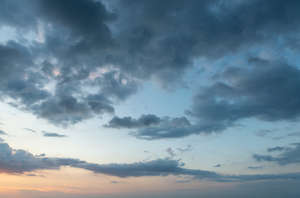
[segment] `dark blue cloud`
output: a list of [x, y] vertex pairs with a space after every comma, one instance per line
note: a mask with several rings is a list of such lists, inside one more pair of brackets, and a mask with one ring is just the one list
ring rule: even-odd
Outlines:
[[[235, 67], [229, 67], [222, 73], [220, 73], [216, 76], [217, 82], [207, 87], [202, 87], [194, 97], [192, 106], [186, 113], [188, 117], [162, 119], [160, 123], [149, 127], [145, 126], [139, 128], [131, 134], [139, 138], [148, 139], [178, 138], [196, 134], [207, 134], [217, 132], [221, 132], [228, 128], [233, 126], [243, 119], [255, 118], [262, 121], [275, 122], [284, 120], [293, 122], [298, 120], [300, 116], [300, 101], [296, 98], [300, 97], [298, 90], [300, 86], [300, 71], [297, 67], [280, 62], [269, 61], [255, 58], [249, 60], [250, 66], [245, 68]], [[193, 123], [187, 119], [194, 119]]]
[[[187, 3], [183, 0], [149, 1], [145, 0], [107, 1], [110, 10], [101, 1], [81, 0], [74, 2], [70, 0], [49, 0], [43, 1], [29, 0], [25, 3], [14, 0], [4, 0], [0, 9], [0, 25], [12, 28], [19, 32], [18, 37], [22, 38], [14, 42], [10, 41], [0, 46], [0, 73], [1, 81], [0, 92], [3, 97], [10, 97], [16, 100], [13, 104], [20, 109], [32, 112], [37, 116], [46, 119], [55, 124], [73, 124], [103, 113], [113, 113], [115, 104], [126, 99], [138, 91], [139, 84], [149, 79], [157, 79], [164, 87], [173, 88], [175, 83], [182, 85], [182, 77], [192, 66], [195, 59], [202, 58], [213, 60], [238, 52], [246, 52], [255, 45], [265, 46], [268, 41], [279, 47], [278, 38], [280, 38], [280, 45], [295, 51], [299, 50], [295, 42], [298, 38], [300, 15], [298, 11], [300, 4], [295, 0], [238, 1], [206, 0], [202, 1], [192, 0]], [[276, 103], [275, 99], [265, 109], [266, 113], [259, 112], [260, 104], [249, 104], [254, 106], [249, 113], [244, 105], [239, 112], [238, 104], [233, 106], [226, 103], [229, 99], [229, 92], [222, 83], [206, 89], [207, 92], [216, 91], [211, 98], [201, 98], [203, 93], [197, 94], [194, 105], [195, 109], [189, 114], [203, 120], [188, 129], [172, 129], [173, 136], [180, 137], [204, 132], [220, 131], [227, 127], [240, 117], [257, 117], [267, 120], [294, 119], [298, 114], [295, 101], [284, 105], [276, 111], [271, 105]], [[154, 139], [160, 138], [161, 133], [167, 133], [163, 137], [172, 137], [163, 126], [136, 134], [136, 136], [151, 138], [151, 133], [155, 134]], [[299, 72], [295, 70], [294, 76], [290, 76], [293, 81], [287, 92], [279, 94], [287, 94], [289, 102], [295, 95], [293, 91], [298, 85], [296, 79]], [[26, 33], [41, 33], [44, 41], [24, 41]], [[54, 93], [44, 88], [50, 83], [56, 81]], [[213, 97], [221, 97], [226, 97], [222, 104], [216, 104]], [[288, 65], [282, 72], [289, 76], [294, 72]], [[260, 75], [254, 75], [253, 80], [261, 80], [254, 84], [264, 83]], [[253, 87], [247, 86], [242, 91], [248, 98], [246, 91], [253, 92]], [[92, 87], [97, 93], [90, 94], [86, 87]], [[285, 83], [277, 88], [282, 91], [287, 82], [283, 79]], [[262, 90], [258, 90], [260, 99], [269, 99], [260, 95]], [[53, 69], [59, 70], [59, 74], [53, 75]], [[235, 85], [226, 85], [233, 89], [237, 92]], [[267, 78], [266, 84], [275, 79]], [[206, 111], [204, 116], [197, 111]], [[216, 108], [221, 110], [216, 116]], [[214, 122], [210, 117], [215, 117]], [[275, 65], [274, 70], [279, 69]], [[228, 113], [232, 116], [228, 119]], [[273, 113], [274, 117], [269, 116]]]
[[137, 128], [148, 127], [152, 125], [158, 125], [162, 122], [161, 118], [157, 117], [156, 115], [148, 114], [146, 115], [142, 115], [140, 118], [136, 119], [135, 119], [131, 117], [125, 117], [121, 118], [116, 116], [111, 119], [107, 125], [103, 125], [106, 127], [111, 128]]
[[276, 163], [280, 165], [283, 165], [296, 164], [300, 163], [300, 143], [295, 143], [291, 145], [293, 146], [291, 147], [278, 147], [270, 148], [268, 149], [269, 153], [271, 148], [271, 151], [281, 151], [282, 152], [278, 155], [276, 156], [270, 155], [253, 154], [254, 159], [260, 162], [266, 161], [267, 162], [272, 162]]

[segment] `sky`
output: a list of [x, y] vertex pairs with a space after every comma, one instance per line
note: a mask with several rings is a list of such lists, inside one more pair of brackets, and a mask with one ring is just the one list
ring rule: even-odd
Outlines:
[[300, 194], [300, 65], [300, 11], [300, 0], [163, 0], [1, 0], [0, 15], [0, 196], [8, 198], [233, 198], [298, 198]]

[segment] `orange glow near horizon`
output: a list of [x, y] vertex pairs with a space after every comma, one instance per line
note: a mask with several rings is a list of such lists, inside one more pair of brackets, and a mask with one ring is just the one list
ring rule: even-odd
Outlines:
[[22, 191], [56, 192], [59, 192], [71, 194], [92, 194], [107, 195], [127, 193], [158, 192], [163, 192], [171, 190], [195, 189], [206, 189], [216, 185], [222, 188], [228, 185], [212, 184], [208, 182], [194, 182], [186, 184], [174, 182], [179, 178], [174, 176], [162, 177], [150, 177], [128, 178], [121, 178], [98, 174], [93, 173], [85, 170], [75, 168], [65, 167], [60, 170], [53, 170], [41, 171], [34, 173], [39, 176], [13, 175], [1, 174], [0, 181], [0, 193], [12, 194]]

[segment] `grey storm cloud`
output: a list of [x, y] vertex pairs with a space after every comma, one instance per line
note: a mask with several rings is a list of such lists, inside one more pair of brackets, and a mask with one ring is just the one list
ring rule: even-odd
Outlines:
[[273, 151], [277, 150], [278, 151], [282, 151], [277, 156], [269, 155], [254, 154], [253, 157], [256, 161], [261, 162], [272, 162], [276, 163], [280, 165], [283, 165], [296, 164], [300, 163], [300, 143], [296, 143], [292, 144], [292, 147], [276, 147], [272, 148], [268, 149], [269, 153], [270, 151], [270, 149]]
[[64, 166], [79, 168], [91, 171], [95, 173], [109, 175], [123, 178], [126, 177], [159, 176], [164, 176], [173, 175], [177, 176], [181, 175], [190, 176], [195, 179], [216, 181], [221, 182], [248, 181], [271, 180], [280, 180], [287, 179], [300, 180], [300, 173], [279, 174], [247, 175], [223, 175], [210, 171], [191, 169], [183, 168], [184, 164], [178, 160], [167, 159], [159, 159], [151, 161], [126, 164], [99, 164], [91, 163], [77, 159], [67, 158], [55, 158], [47, 157], [44, 155], [34, 155], [31, 153], [24, 150], [11, 148], [7, 143], [1, 141], [0, 146], [0, 169], [2, 173], [13, 174], [27, 174], [39, 170], [58, 169]]
[[[8, 27], [16, 30], [19, 39], [2, 43], [0, 47], [0, 91], [3, 102], [7, 97], [15, 99], [13, 104], [20, 109], [28, 111], [55, 124], [65, 125], [73, 124], [103, 113], [114, 113], [114, 105], [126, 99], [137, 92], [140, 84], [145, 80], [156, 79], [165, 87], [173, 87], [177, 83], [182, 83], [181, 78], [197, 58], [218, 59], [236, 52], [243, 52], [256, 44], [263, 45], [270, 41], [276, 43], [279, 36], [282, 44], [294, 51], [299, 49], [293, 40], [298, 40], [300, 15], [299, 11], [300, 3], [296, 0], [281, 1], [277, 0], [254, 1], [192, 0], [188, 2], [181, 0], [150, 1], [146, 0], [107, 1], [81, 0], [47, 0], [43, 1], [33, 0], [22, 2], [15, 0], [4, 0], [0, 9], [0, 27]], [[298, 116], [296, 100], [281, 106], [276, 110], [271, 105], [282, 99], [275, 97], [267, 108], [260, 107], [268, 98], [259, 91], [258, 96], [262, 100], [261, 104], [246, 103], [239, 101], [233, 105], [228, 103], [230, 96], [237, 100], [236, 93], [229, 93], [230, 88], [245, 95], [249, 103], [254, 87], [246, 87], [238, 91], [236, 85], [216, 85], [206, 89], [206, 92], [221, 91], [210, 97], [203, 97], [203, 93], [197, 95], [190, 115], [202, 120], [190, 126], [167, 129], [165, 124], [159, 124], [154, 128], [146, 128], [139, 126], [140, 130], [135, 135], [142, 138], [154, 139], [176, 137], [182, 137], [193, 134], [223, 130], [239, 118], [256, 117], [267, 120], [291, 119]], [[299, 71], [287, 66], [281, 70], [291, 77], [294, 84], [288, 87], [289, 92], [283, 92], [289, 99], [296, 95], [292, 92], [298, 85], [297, 77]], [[254, 84], [263, 83], [262, 76], [254, 72], [254, 80], [262, 80]], [[23, 36], [34, 32], [36, 39], [29, 40]], [[249, 113], [247, 105], [255, 105]], [[214, 101], [217, 97], [226, 98], [218, 102]], [[241, 73], [243, 80], [252, 81]], [[136, 124], [141, 120], [128, 120]], [[54, 85], [53, 90], [49, 90], [49, 84]], [[283, 91], [283, 85], [279, 85], [279, 90]], [[279, 68], [274, 65], [274, 73]], [[216, 116], [216, 108], [221, 112]], [[266, 75], [262, 67], [261, 72]], [[283, 81], [287, 80], [282, 75]], [[275, 79], [266, 78], [271, 81]]]
[[298, 26], [300, 15], [295, 8], [299, 8], [300, 4], [295, 0], [282, 1], [278, 0], [272, 1], [273, 0], [262, 1], [258, 0], [250, 1], [196, 0], [192, 0], [188, 2], [181, 0], [169, 0], [163, 1], [155, 0], [151, 1], [145, 0], [127, 0], [125, 1], [108, 1], [112, 8], [116, 8], [119, 18], [112, 23], [118, 30], [116, 34], [119, 42], [125, 46], [125, 50], [121, 52], [123, 56], [117, 58], [126, 69], [136, 73], [141, 76], [154, 75], [164, 83], [176, 80], [184, 73], [187, 68], [191, 66], [194, 59], [201, 57], [210, 58], [214, 59], [235, 52], [256, 44], [261, 44], [276, 37], [290, 33], [292, 36], [297, 37], [294, 32], [298, 30]]

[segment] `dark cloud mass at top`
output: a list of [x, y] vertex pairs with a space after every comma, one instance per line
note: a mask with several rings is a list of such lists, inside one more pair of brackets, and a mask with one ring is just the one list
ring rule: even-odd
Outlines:
[[[15, 100], [9, 103], [23, 110], [31, 112], [37, 116], [59, 125], [69, 125], [105, 113], [113, 114], [115, 105], [136, 93], [144, 80], [155, 80], [160, 82], [163, 87], [173, 88], [181, 84], [183, 76], [197, 58], [215, 60], [239, 52], [246, 52], [252, 47], [257, 46], [264, 47], [269, 42], [283, 46], [291, 50], [299, 50], [297, 43], [300, 17], [299, 9], [300, 2], [296, 0], [255, 0], [251, 1], [195, 0], [186, 1], [180, 0], [126, 0], [122, 1], [66, 0], [29, 0], [25, 2], [14, 0], [4, 0], [0, 8], [0, 27], [8, 27], [16, 30], [17, 38], [0, 44], [0, 85], [1, 101]], [[271, 62], [253, 61], [249, 65], [261, 65], [240, 69], [232, 68], [222, 74], [223, 81], [201, 90], [196, 94], [193, 105], [187, 116], [194, 117], [195, 122], [174, 127], [170, 126], [172, 118], [167, 121], [154, 115], [150, 119], [155, 118], [155, 122], [139, 119], [114, 117], [107, 126], [117, 128], [139, 128], [131, 134], [139, 138], [150, 139], [181, 137], [193, 134], [217, 132], [225, 129], [241, 119], [254, 117], [263, 120], [273, 121], [298, 119], [299, 100], [296, 91], [299, 87], [299, 70], [292, 64]]]
[[[135, 138], [146, 140], [155, 140], [181, 138], [194, 135], [220, 133], [235, 126], [239, 126], [251, 119], [251, 129], [258, 130], [256, 123], [273, 124], [272, 129], [264, 125], [258, 135], [267, 138], [272, 135], [273, 140], [262, 139], [258, 140], [246, 135], [249, 148], [254, 149], [256, 154], [252, 156], [257, 164], [241, 164], [252, 174], [240, 174], [241, 161], [230, 161], [236, 154], [240, 155], [245, 150], [243, 159], [247, 159], [247, 150], [241, 144], [219, 136], [208, 140], [188, 139], [189, 143], [179, 140], [171, 142], [160, 141], [156, 145], [163, 145], [163, 156], [167, 154], [168, 158], [122, 163], [94, 163], [70, 157], [49, 157], [45, 154], [37, 155], [25, 150], [13, 148], [0, 137], [0, 174], [6, 174], [34, 176], [39, 170], [57, 170], [63, 167], [79, 168], [94, 173], [123, 178], [133, 177], [176, 176], [179, 184], [197, 181], [222, 182], [237, 184], [239, 194], [226, 196], [226, 186], [217, 186], [221, 193], [217, 197], [283, 197], [299, 197], [300, 173], [295, 171], [300, 162], [300, 143], [283, 146], [288, 141], [299, 136], [299, 132], [293, 129], [290, 133], [278, 135], [280, 131], [274, 125], [283, 123], [280, 128], [297, 123], [300, 117], [300, 68], [298, 55], [300, 48], [300, 0], [93, 0], [1, 0], [0, 13], [0, 101], [61, 127], [68, 126], [96, 117], [112, 118], [103, 126], [105, 131], [116, 130], [127, 130], [129, 134]], [[69, 138], [63, 134], [38, 130], [39, 124], [34, 125], [20, 114], [21, 120], [29, 125], [21, 130], [42, 135], [46, 138], [80, 141], [81, 133]], [[172, 93], [162, 100], [154, 85], [159, 85], [163, 91], [172, 91], [180, 89], [175, 95], [175, 104], [183, 104], [182, 115], [178, 115], [180, 107], [157, 109], [145, 104], [136, 104], [150, 101], [150, 106], [158, 101], [157, 107], [161, 108], [168, 103]], [[14, 141], [15, 136], [8, 130], [13, 122], [14, 112], [5, 111], [8, 115], [3, 115], [3, 120], [11, 119], [0, 132], [1, 137], [9, 138], [9, 142]], [[150, 157], [159, 156], [159, 148], [149, 142], [139, 149]], [[191, 168], [199, 165], [200, 159], [207, 166], [227, 173], [231, 171], [237, 174], [224, 174], [209, 170]], [[275, 139], [283, 141], [281, 145], [267, 148], [264, 153], [259, 153], [263, 143], [268, 144]], [[103, 146], [109, 146], [113, 139], [105, 135], [95, 140], [92, 146], [98, 141]], [[144, 87], [148, 88], [140, 100], [126, 101]], [[180, 191], [176, 191], [176, 196], [168, 195], [164, 197], [179, 197], [188, 190], [192, 194], [194, 190], [181, 185]], [[89, 156], [104, 156], [108, 153], [115, 153], [116, 148], [98, 153], [90, 150]], [[269, 174], [274, 169], [273, 165], [286, 166], [277, 174]], [[120, 189], [131, 184], [121, 181], [108, 179], [114, 183], [120, 183]], [[241, 147], [241, 151], [232, 154], [228, 153], [236, 146]], [[190, 168], [183, 163], [180, 157], [191, 162]], [[202, 157], [195, 153], [203, 149], [207, 151]], [[87, 133], [96, 126], [92, 125], [85, 125]], [[78, 192], [84, 189], [72, 187], [71, 191]], [[197, 190], [194, 197], [199, 197], [202, 188]], [[205, 184], [202, 189], [209, 189], [211, 184]], [[86, 155], [85, 150], [75, 155]], [[175, 182], [172, 190], [179, 189]], [[187, 105], [192, 91], [191, 104]], [[151, 197], [157, 196], [150, 189]], [[256, 140], [257, 146], [249, 145]], [[137, 140], [127, 139], [131, 142], [135, 144]], [[214, 158], [222, 155], [224, 160]], [[76, 126], [75, 132], [83, 128]], [[130, 111], [135, 115], [125, 115]], [[131, 145], [127, 150], [133, 152]], [[25, 134], [21, 138], [30, 138]], [[217, 150], [225, 146], [226, 150]], [[205, 162], [207, 158], [214, 162]], [[150, 112], [139, 112], [143, 109]], [[254, 172], [265, 172], [260, 175]], [[43, 127], [51, 131], [51, 127]], [[79, 144], [90, 143], [84, 141]]]

